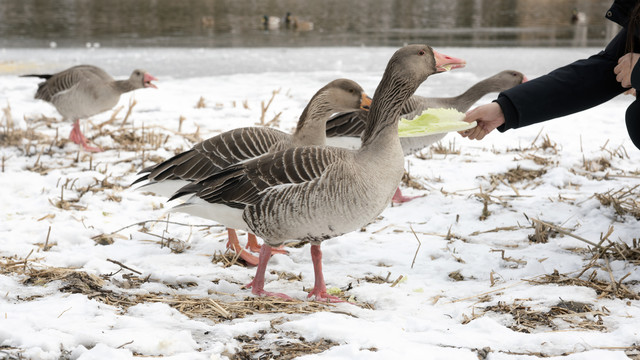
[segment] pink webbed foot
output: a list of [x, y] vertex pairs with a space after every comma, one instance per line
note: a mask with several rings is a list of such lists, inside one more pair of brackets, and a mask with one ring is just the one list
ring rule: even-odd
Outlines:
[[228, 241], [226, 247], [236, 252], [248, 265], [255, 266], [259, 265], [259, 258], [251, 254], [240, 246], [238, 238], [235, 230], [228, 227]]
[[422, 195], [416, 196], [404, 196], [401, 191], [399, 187], [398, 187], [392, 198], [392, 202], [398, 204], [408, 202], [412, 200], [417, 198], [422, 197]]
[[326, 292], [326, 288], [325, 290], [318, 290], [314, 287], [310, 293], [308, 294], [307, 298], [310, 298], [311, 296], [315, 296], [315, 300], [321, 302], [336, 303], [345, 302], [345, 301], [338, 297], [331, 295], [330, 295]]
[[286, 300], [292, 300], [292, 298], [283, 293], [279, 293], [269, 292], [264, 290], [265, 273], [267, 264], [271, 256], [271, 247], [265, 244], [262, 247], [260, 252], [259, 261], [254, 278], [251, 282], [244, 286], [246, 288], [251, 288], [254, 295], [259, 296], [268, 296], [280, 298]]
[[74, 123], [71, 131], [69, 137], [70, 140], [75, 143], [81, 145], [84, 150], [90, 152], [100, 152], [104, 151], [101, 148], [88, 145], [88, 141], [80, 129], [77, 119]]
[[[248, 236], [248, 240], [247, 244], [245, 248], [248, 249], [253, 252], [260, 252], [262, 246], [258, 244], [256, 235], [249, 233]], [[284, 245], [281, 246], [277, 248], [272, 248], [272, 254], [286, 254], [290, 253], [285, 249], [284, 250]]]
[[258, 288], [258, 287], [254, 285], [255, 281], [255, 278], [254, 280], [244, 286], [244, 288], [251, 289], [252, 289], [252, 294], [258, 296], [276, 297], [285, 300], [291, 301], [294, 299], [283, 293], [269, 292], [263, 289], [262, 287]]
[[90, 152], [103, 152], [103, 149], [102, 149], [98, 147], [89, 146], [89, 145], [85, 143], [86, 144], [82, 144], [84, 150]]
[[315, 301], [332, 302], [344, 302], [343, 300], [335, 296], [329, 295], [327, 292], [322, 270], [322, 253], [321, 249], [320, 244], [315, 245], [311, 245], [311, 256], [314, 269], [315, 282], [314, 287], [308, 295], [308, 298], [315, 295]]

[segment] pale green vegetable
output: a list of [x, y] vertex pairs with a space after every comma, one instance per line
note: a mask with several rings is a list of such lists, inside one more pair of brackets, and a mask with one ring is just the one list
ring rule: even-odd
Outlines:
[[338, 295], [342, 293], [342, 291], [337, 287], [332, 287], [328, 289], [327, 288], [327, 293], [331, 295]]
[[436, 108], [438, 109], [428, 109], [424, 111], [419, 115], [410, 120], [401, 118], [398, 125], [399, 137], [412, 137], [423, 136], [470, 129], [476, 126], [476, 122], [469, 123], [462, 120], [466, 115], [454, 109]]

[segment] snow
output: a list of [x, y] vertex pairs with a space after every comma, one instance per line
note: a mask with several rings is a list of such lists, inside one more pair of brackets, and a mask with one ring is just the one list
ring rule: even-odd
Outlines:
[[[141, 135], [143, 125], [149, 140], [166, 141], [155, 151], [149, 144], [142, 164], [142, 152], [123, 147], [95, 126], [111, 119], [111, 110], [82, 122], [87, 134], [108, 151], [91, 155], [79, 152], [76, 144], [66, 143], [62, 147], [26, 142], [0, 148], [3, 165], [0, 181], [0, 304], [0, 357], [35, 359], [129, 359], [139, 356], [158, 356], [169, 359], [226, 359], [242, 349], [241, 334], [251, 337], [267, 332], [261, 345], [277, 340], [333, 341], [336, 346], [301, 359], [384, 359], [395, 358], [478, 359], [478, 349], [490, 348], [488, 359], [535, 359], [542, 355], [558, 359], [626, 359], [625, 351], [639, 344], [640, 301], [599, 296], [591, 287], [530, 282], [555, 272], [576, 277], [591, 260], [586, 243], [571, 236], [551, 236], [547, 243], [530, 243], [531, 219], [539, 219], [569, 230], [572, 234], [596, 243], [613, 227], [608, 239], [628, 243], [639, 238], [640, 221], [629, 214], [620, 215], [593, 195], [637, 186], [640, 175], [640, 151], [628, 140], [623, 115], [632, 98], [622, 95], [601, 106], [550, 122], [501, 134], [495, 132], [479, 143], [450, 133], [440, 144], [460, 152], [443, 154], [427, 149], [421, 155], [406, 157], [406, 170], [425, 189], [403, 188], [406, 195], [424, 195], [412, 202], [387, 208], [379, 219], [365, 228], [322, 243], [326, 286], [345, 290], [355, 303], [338, 304], [320, 312], [255, 314], [224, 321], [189, 316], [165, 302], [143, 302], [127, 307], [104, 303], [84, 292], [66, 292], [64, 278], [38, 285], [28, 281], [30, 271], [68, 267], [103, 279], [102, 290], [120, 294], [210, 298], [222, 304], [251, 296], [242, 286], [254, 276], [254, 269], [211, 262], [212, 254], [225, 251], [225, 229], [206, 220], [174, 213], [168, 219], [165, 199], [129, 188], [140, 169], [192, 146], [194, 137], [177, 134], [182, 116], [181, 132], [205, 138], [236, 127], [254, 125], [261, 117], [261, 103], [274, 99], [264, 116], [267, 122], [280, 113], [278, 127], [289, 132], [313, 92], [339, 76], [356, 80], [371, 96], [394, 48], [204, 49], [112, 49], [103, 47], [98, 49], [0, 49], [0, 107], [5, 109], [0, 137], [6, 132], [6, 113], [10, 113], [16, 129], [33, 128], [41, 136], [65, 138], [70, 130], [69, 122], [43, 122], [41, 116], [60, 119], [52, 105], [32, 99], [39, 79], [16, 77], [25, 73], [46, 73], [84, 62], [101, 66], [117, 78], [127, 77], [133, 67], [145, 69], [158, 78], [158, 89], [143, 89], [122, 97], [116, 121], [102, 129], [117, 132], [131, 100], [137, 101], [123, 129]], [[597, 53], [596, 48], [437, 48], [440, 52], [467, 60], [468, 67], [432, 77], [417, 91], [422, 96], [454, 96], [474, 83], [503, 69], [516, 69], [533, 79], [565, 63]], [[270, 259], [265, 288], [303, 301], [314, 280], [308, 245]], [[541, 324], [524, 332], [514, 332], [512, 315], [482, 310], [500, 304], [524, 306], [544, 314], [561, 301], [587, 303], [599, 316], [586, 314], [582, 317], [596, 323], [600, 318], [603, 331], [576, 326], [578, 317], [552, 318], [556, 328]], [[632, 262], [611, 258], [611, 275], [638, 295], [640, 272]], [[534, 179], [511, 183], [491, 182], [491, 176], [517, 168], [546, 171]], [[585, 280], [595, 269], [597, 280], [611, 281], [602, 260], [580, 278]], [[281, 279], [270, 270], [302, 275], [302, 281]], [[112, 244], [99, 245], [92, 237], [115, 233]], [[611, 164], [600, 169], [586, 170], [586, 162], [594, 165], [603, 158]], [[382, 283], [367, 282], [366, 276], [390, 280]], [[487, 217], [483, 221], [483, 194], [487, 196]], [[129, 274], [147, 280], [131, 285]], [[160, 219], [146, 224], [147, 234], [135, 223]], [[56, 206], [62, 197], [72, 207]], [[489, 103], [496, 94], [484, 97], [479, 103]], [[448, 275], [457, 271], [461, 277], [458, 282]], [[27, 265], [6, 265], [26, 259]], [[202, 96], [206, 107], [195, 107]]]

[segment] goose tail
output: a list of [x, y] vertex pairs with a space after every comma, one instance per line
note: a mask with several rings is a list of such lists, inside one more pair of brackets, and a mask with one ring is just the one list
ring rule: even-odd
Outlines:
[[34, 77], [41, 78], [46, 80], [52, 77], [54, 75], [50, 74], [26, 74], [24, 75], [20, 75], [20, 77]]

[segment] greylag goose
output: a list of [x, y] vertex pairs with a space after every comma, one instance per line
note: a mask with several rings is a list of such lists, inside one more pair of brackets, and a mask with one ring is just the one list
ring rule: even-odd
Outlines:
[[[460, 95], [452, 97], [426, 97], [414, 95], [405, 103], [401, 111], [402, 117], [410, 119], [419, 114], [424, 110], [430, 108], [452, 108], [464, 113], [477, 101], [488, 93], [503, 91], [527, 81], [526, 76], [520, 72], [512, 70], [505, 70], [478, 82]], [[359, 147], [361, 134], [364, 130], [367, 119], [367, 113], [363, 110], [355, 110], [350, 112], [338, 114], [330, 119], [327, 123], [327, 144], [340, 147], [355, 148]], [[400, 138], [400, 141], [405, 155], [410, 155], [425, 148], [442, 139], [446, 133], [425, 136]], [[415, 198], [402, 195], [400, 188], [398, 188], [392, 200], [395, 204], [409, 201]]]
[[398, 122], [403, 104], [429, 75], [464, 66], [464, 62], [435, 52], [428, 45], [408, 45], [396, 51], [390, 60], [374, 96], [360, 149], [356, 150], [324, 146], [296, 146], [228, 167], [201, 181], [190, 184], [179, 190], [170, 200], [187, 195], [191, 195], [186, 202], [171, 209], [217, 221], [233, 228], [243, 229], [262, 237], [266, 243], [261, 247], [255, 278], [245, 287], [252, 288], [252, 294], [289, 298], [284, 294], [264, 291], [265, 270], [273, 248], [290, 241], [311, 242], [311, 254], [315, 278], [314, 287], [308, 295], [322, 301], [341, 301], [327, 293], [322, 270], [321, 241], [361, 228], [374, 219], [386, 208], [402, 177], [404, 156], [398, 135]]
[[38, 87], [35, 98], [50, 102], [63, 117], [74, 121], [71, 133], [69, 137], [74, 143], [79, 144], [87, 151], [102, 151], [98, 148], [89, 146], [79, 126], [79, 119], [87, 118], [111, 109], [117, 104], [122, 94], [138, 89], [150, 87], [158, 88], [150, 82], [158, 79], [142, 70], [134, 70], [127, 80], [115, 80], [101, 68], [90, 65], [79, 65], [54, 74], [37, 74], [23, 75], [23, 77], [36, 77], [46, 79]]
[[298, 31], [312, 31], [314, 28], [314, 23], [310, 21], [300, 20], [297, 16], [293, 16], [290, 12], [287, 12], [285, 16], [285, 27], [288, 29]]
[[[322, 88], [313, 96], [300, 116], [295, 133], [289, 134], [269, 127], [252, 127], [240, 128], [225, 132], [196, 144], [189, 150], [179, 154], [161, 163], [143, 169], [139, 174], [144, 174], [132, 184], [147, 182], [138, 189], [164, 196], [170, 196], [183, 186], [195, 181], [201, 180], [226, 167], [272, 152], [300, 145], [325, 145], [325, 123], [333, 113], [368, 107], [372, 101], [356, 82], [344, 78], [332, 81]], [[241, 258], [251, 265], [258, 265], [257, 257], [242, 249], [234, 229], [228, 228], [229, 240], [227, 246], [239, 254]], [[252, 251], [260, 251], [255, 234], [249, 233], [247, 247]]]

